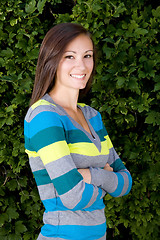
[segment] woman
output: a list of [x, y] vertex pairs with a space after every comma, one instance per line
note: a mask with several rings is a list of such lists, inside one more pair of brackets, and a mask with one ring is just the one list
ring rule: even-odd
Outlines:
[[81, 25], [70, 23], [63, 23], [55, 26], [46, 34], [41, 46], [37, 65], [35, 81], [30, 107], [25, 118], [24, 132], [25, 134], [25, 145], [26, 151], [29, 157], [30, 165], [35, 178], [40, 196], [45, 208], [43, 219], [44, 224], [39, 235], [38, 240], [61, 239], [84, 240], [90, 240], [97, 239], [102, 240], [106, 239], [106, 221], [104, 211], [103, 197], [107, 193], [114, 197], [119, 197], [128, 194], [131, 188], [132, 182], [130, 174], [115, 151], [103, 123], [99, 112], [92, 108], [84, 104], [77, 103], [79, 94], [84, 93], [90, 88], [95, 65], [95, 50], [93, 42], [89, 33]]

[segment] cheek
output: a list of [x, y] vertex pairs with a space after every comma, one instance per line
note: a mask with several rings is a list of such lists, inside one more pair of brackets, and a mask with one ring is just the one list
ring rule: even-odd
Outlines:
[[72, 68], [73, 67], [72, 64], [73, 66], [72, 62], [67, 62], [67, 61], [61, 65], [61, 70], [62, 74], [69, 72]]
[[92, 72], [94, 66], [94, 62], [92, 61], [91, 60], [88, 64], [88, 69]]

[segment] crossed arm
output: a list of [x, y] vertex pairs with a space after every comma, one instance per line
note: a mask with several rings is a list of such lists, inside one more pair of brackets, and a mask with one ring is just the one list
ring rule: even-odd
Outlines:
[[[85, 182], [89, 184], [91, 183], [91, 173], [89, 168], [85, 169], [78, 169], [78, 172], [82, 175], [84, 182]], [[104, 170], [109, 171], [113, 171], [113, 168], [111, 167], [110, 166], [107, 162], [104, 168]]]
[[[131, 188], [131, 176], [116, 153], [113, 147], [111, 145], [109, 152], [109, 161], [103, 168], [97, 168], [91, 167], [87, 169], [77, 169], [73, 160], [70, 154], [70, 150], [67, 144], [63, 125], [61, 120], [56, 112], [46, 111], [46, 106], [44, 110], [39, 112], [39, 109], [35, 109], [35, 112], [32, 112], [33, 116], [30, 113], [30, 118], [25, 123], [25, 146], [30, 155], [32, 154], [40, 157], [45, 168], [39, 171], [39, 175], [42, 175], [46, 170], [46, 175], [55, 188], [64, 206], [70, 209], [81, 209], [87, 207], [97, 201], [97, 196], [101, 198], [103, 190], [107, 193], [114, 197], [122, 196], [128, 194]], [[43, 179], [45, 184], [46, 179], [42, 178]], [[73, 202], [69, 200], [73, 198]]]

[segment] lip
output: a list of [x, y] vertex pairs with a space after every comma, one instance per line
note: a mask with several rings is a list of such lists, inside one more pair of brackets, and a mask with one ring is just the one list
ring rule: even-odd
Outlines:
[[87, 74], [71, 74], [69, 75], [73, 78], [79, 79], [83, 79], [86, 75]]

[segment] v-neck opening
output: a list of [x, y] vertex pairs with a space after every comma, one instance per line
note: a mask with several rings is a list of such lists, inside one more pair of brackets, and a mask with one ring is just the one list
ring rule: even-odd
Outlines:
[[88, 127], [91, 133], [90, 133], [83, 128], [78, 122], [71, 117], [63, 107], [55, 102], [47, 92], [46, 96], [47, 98], [46, 100], [53, 103], [54, 104], [68, 117], [74, 126], [75, 127], [83, 132], [91, 141], [97, 148], [100, 153], [101, 151], [101, 143], [100, 139], [98, 135], [92, 126], [88, 118], [86, 118], [85, 113], [83, 110], [83, 106], [82, 108], [79, 103], [77, 103], [77, 107], [81, 110], [84, 117], [88, 125]]
[[[96, 138], [94, 133], [93, 135], [93, 131], [91, 129], [91, 125], [87, 118], [86, 118], [84, 113], [80, 105], [77, 103], [77, 108], [79, 108], [82, 113], [85, 120], [88, 126], [88, 128], [90, 132], [89, 132], [80, 124], [70, 116], [76, 123], [80, 125], [80, 126], [83, 130], [84, 131], [87, 133], [88, 136], [88, 134], [92, 136], [91, 137], [95, 140]], [[94, 132], [95, 134], [95, 131]]]

